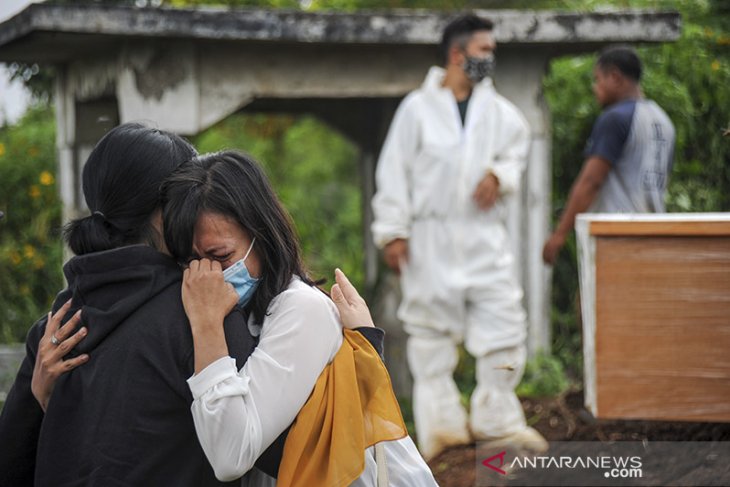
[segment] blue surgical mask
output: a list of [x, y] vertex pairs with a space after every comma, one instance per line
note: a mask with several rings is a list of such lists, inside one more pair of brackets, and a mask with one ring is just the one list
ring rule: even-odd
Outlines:
[[244, 307], [250, 300], [257, 287], [260, 280], [251, 276], [245, 264], [246, 259], [252, 250], [255, 241], [254, 237], [248, 250], [243, 258], [226, 269], [223, 273], [224, 280], [232, 285], [236, 291], [239, 297], [238, 304]]

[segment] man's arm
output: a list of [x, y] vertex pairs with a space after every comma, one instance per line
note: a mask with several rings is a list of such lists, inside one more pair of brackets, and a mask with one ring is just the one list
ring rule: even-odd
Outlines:
[[482, 210], [486, 211], [493, 207], [502, 195], [517, 191], [527, 163], [527, 157], [530, 145], [530, 130], [527, 122], [519, 111], [510, 105], [495, 105], [500, 107], [501, 118], [500, 116], [495, 140], [499, 141], [489, 168], [477, 184], [472, 197], [477, 206]]
[[400, 105], [391, 124], [376, 167], [376, 182], [377, 190], [372, 201], [374, 219], [371, 228], [376, 246], [384, 249], [384, 257], [387, 265], [396, 272], [400, 273], [400, 263], [408, 258], [407, 246], [413, 210], [411, 207], [410, 168], [418, 153], [419, 141], [419, 121], [416, 113], [414, 98], [409, 96]]
[[591, 156], [586, 161], [577, 179], [572, 186], [567, 206], [562, 215], [556, 229], [544, 245], [543, 256], [545, 263], [553, 265], [560, 250], [564, 244], [568, 234], [573, 229], [576, 215], [585, 211], [591, 206], [602, 186], [611, 169], [610, 162], [599, 156]]
[[508, 105], [501, 108], [502, 115], [499, 121], [499, 128], [494, 141], [498, 144], [491, 166], [484, 177], [493, 179], [496, 184], [499, 196], [518, 191], [520, 186], [521, 179], [527, 165], [527, 160], [531, 141], [529, 125], [522, 114], [514, 106]]

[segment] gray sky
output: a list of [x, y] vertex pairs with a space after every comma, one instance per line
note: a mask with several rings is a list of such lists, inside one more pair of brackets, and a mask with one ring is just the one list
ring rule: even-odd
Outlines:
[[[8, 78], [7, 70], [4, 64], [0, 64], [0, 124], [7, 122], [15, 122], [24, 112], [29, 101], [29, 96], [21, 83], [17, 82], [11, 83]], [[0, 23], [21, 10], [31, 2], [30, 0], [0, 0]]]

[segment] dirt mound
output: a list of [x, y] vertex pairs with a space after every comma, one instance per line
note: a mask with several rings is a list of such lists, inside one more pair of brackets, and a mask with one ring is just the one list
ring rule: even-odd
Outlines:
[[[595, 420], [583, 407], [583, 391], [573, 391], [555, 398], [523, 399], [522, 404], [529, 424], [541, 432], [546, 439], [550, 441], [730, 441], [730, 423], [709, 423], [609, 420]], [[476, 462], [474, 445], [466, 445], [448, 449], [429, 462], [440, 487], [473, 487], [476, 482], [475, 466]]]

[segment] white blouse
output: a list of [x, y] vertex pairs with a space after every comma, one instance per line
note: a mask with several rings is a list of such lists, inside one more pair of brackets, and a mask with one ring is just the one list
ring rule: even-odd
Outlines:
[[[254, 463], [265, 450], [294, 420], [311, 393], [319, 376], [326, 365], [333, 360], [343, 341], [342, 331], [336, 306], [325, 294], [293, 277], [288, 288], [272, 301], [262, 326], [256, 326], [251, 319], [248, 325], [254, 335], [261, 334], [259, 344], [239, 372], [232, 357], [222, 357], [188, 380], [194, 400], [191, 409], [199, 441], [219, 480], [228, 481], [236, 479], [253, 470], [241, 484], [248, 487], [276, 486], [276, 480], [255, 468]], [[390, 487], [438, 487], [430, 471], [410, 437], [384, 443]], [[351, 486], [368, 487], [376, 485], [377, 468], [372, 447], [365, 452], [366, 470]]]
[[325, 366], [334, 358], [343, 340], [338, 311], [333, 303], [326, 295], [294, 277], [288, 288], [272, 300], [262, 326], [259, 344], [239, 372], [232, 357], [222, 357], [188, 380], [194, 401], [191, 408], [199, 441], [219, 480], [232, 480], [240, 477], [252, 468], [256, 460], [265, 450], [293, 421], [311, 393], [318, 378]]

